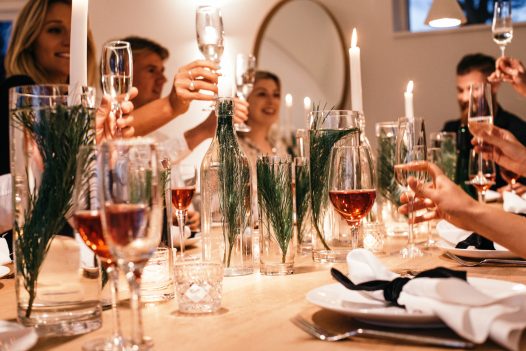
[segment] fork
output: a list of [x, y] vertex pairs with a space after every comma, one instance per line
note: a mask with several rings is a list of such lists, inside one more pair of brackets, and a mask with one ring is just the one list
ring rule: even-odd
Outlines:
[[369, 329], [357, 328], [344, 333], [340, 333], [338, 334], [328, 331], [317, 325], [308, 321], [299, 315], [291, 319], [291, 322], [304, 331], [312, 336], [324, 341], [339, 341], [341, 340], [359, 336], [366, 337], [371, 337], [394, 341], [400, 341], [414, 344], [440, 346], [450, 348], [472, 348], [476, 345], [470, 342], [453, 339], [441, 338], [426, 336], [406, 334], [407, 333], [398, 333]]
[[509, 265], [522, 266], [526, 266], [526, 261], [522, 260], [506, 259], [493, 259], [491, 258], [478, 261], [469, 261], [465, 260], [454, 254], [450, 252], [446, 252], [445, 255], [458, 263], [463, 266], [470, 267], [474, 267], [484, 265]]

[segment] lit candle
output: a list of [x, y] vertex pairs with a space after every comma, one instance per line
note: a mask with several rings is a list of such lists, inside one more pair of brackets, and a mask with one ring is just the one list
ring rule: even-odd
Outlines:
[[412, 80], [410, 80], [407, 85], [406, 92], [404, 93], [405, 109], [405, 117], [412, 119], [414, 118], [413, 96], [413, 90], [414, 84]]
[[360, 49], [357, 45], [357, 37], [356, 28], [353, 28], [351, 40], [351, 48], [349, 49], [350, 63], [351, 85], [351, 107], [353, 111], [363, 112], [362, 92], [361, 75]]
[[292, 111], [293, 99], [292, 95], [289, 93], [285, 95], [286, 113], [284, 122], [284, 128], [286, 139], [287, 140], [292, 137], [291, 136], [291, 131]]
[[76, 90], [81, 86], [87, 86], [87, 44], [88, 12], [88, 0], [73, 0], [72, 3], [71, 27], [70, 44], [70, 76], [69, 83], [72, 88]]
[[205, 44], [217, 44], [218, 40], [218, 33], [216, 29], [212, 26], [205, 26], [203, 31], [203, 35], [202, 42]]
[[308, 96], [304, 98], [304, 108], [305, 114], [307, 117], [311, 110], [311, 100]]

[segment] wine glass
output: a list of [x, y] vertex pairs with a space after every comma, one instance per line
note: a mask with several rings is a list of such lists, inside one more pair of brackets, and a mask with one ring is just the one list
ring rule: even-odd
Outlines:
[[[250, 54], [246, 55], [246, 54], [239, 53], [236, 57], [235, 77], [236, 81], [237, 95], [239, 99], [246, 101], [248, 96], [252, 90], [255, 81], [256, 71], [256, 57]], [[250, 132], [251, 128], [243, 122], [234, 124], [235, 130], [239, 132]]]
[[372, 156], [368, 146], [335, 146], [331, 152], [331, 156], [329, 174], [329, 197], [336, 210], [349, 225], [351, 234], [351, 247], [354, 249], [359, 247], [359, 228], [362, 220], [370, 211], [375, 201], [376, 195], [375, 180]]
[[172, 203], [176, 210], [176, 214], [179, 228], [180, 255], [181, 261], [184, 256], [184, 243], [185, 239], [184, 234], [184, 228], [186, 221], [187, 209], [191, 204], [196, 188], [197, 171], [195, 166], [182, 164], [172, 165], [171, 172], [171, 195]]
[[102, 54], [101, 63], [102, 85], [104, 93], [110, 96], [112, 104], [112, 110], [115, 114], [115, 118], [119, 118], [122, 116], [121, 101], [126, 101], [129, 97], [129, 93], [132, 87], [133, 65], [133, 61], [130, 43], [123, 41], [110, 41], [104, 45]]
[[404, 188], [404, 192], [409, 200], [408, 204], [409, 208], [408, 243], [406, 247], [402, 249], [400, 253], [403, 258], [409, 258], [421, 256], [423, 255], [422, 251], [415, 245], [415, 241], [413, 224], [414, 216], [413, 208], [414, 204], [414, 193], [410, 188], [407, 181], [410, 176], [414, 177], [419, 181], [425, 181], [426, 177], [426, 172], [422, 171], [408, 171], [404, 166], [408, 164], [413, 164], [427, 160], [427, 156], [426, 137], [424, 119], [419, 117], [410, 118], [402, 117], [398, 121], [398, 132], [396, 141], [395, 162], [395, 177], [398, 183]]
[[149, 350], [153, 345], [152, 340], [143, 336], [143, 327], [141, 310], [140, 283], [142, 271], [148, 260], [157, 248], [161, 237], [162, 215], [162, 188], [159, 175], [157, 147], [153, 140], [148, 138], [135, 138], [131, 139], [116, 139], [102, 144], [99, 153], [100, 188], [99, 195], [102, 205], [101, 217], [103, 228], [103, 234], [111, 253], [117, 260], [118, 265], [126, 274], [131, 296], [132, 324], [131, 350]]
[[106, 244], [103, 234], [102, 224], [100, 216], [101, 204], [98, 197], [98, 176], [96, 160], [97, 154], [96, 146], [92, 145], [87, 145], [80, 148], [77, 158], [77, 166], [74, 191], [73, 196], [73, 222], [75, 228], [84, 242], [97, 256], [110, 279], [111, 289], [111, 305], [113, 318], [113, 323], [112, 336], [108, 338], [99, 338], [89, 341], [83, 345], [83, 351], [107, 350], [111, 351], [126, 350], [127, 345], [121, 334], [120, 321], [117, 305], [118, 301], [119, 273], [116, 263]]
[[493, 124], [493, 110], [492, 99], [491, 84], [482, 82], [484, 83], [475, 83], [470, 85], [469, 95], [468, 116], [468, 127], [470, 131], [477, 139], [480, 145], [482, 142], [481, 135], [485, 133], [490, 132]]
[[492, 27], [492, 33], [494, 42], [500, 47], [501, 52], [501, 56], [505, 56], [505, 51], [506, 45], [510, 44], [512, 40], [513, 36], [512, 15], [511, 17], [512, 9], [512, 0], [496, 0], [494, 4], [494, 9]]
[[478, 201], [484, 204], [485, 200], [485, 194], [488, 189], [495, 184], [496, 172], [495, 164], [493, 160], [484, 159], [481, 153], [476, 153], [474, 149], [470, 151], [469, 168], [469, 178], [470, 180], [465, 183], [472, 185], [476, 188], [478, 196]]
[[508, 184], [512, 193], [515, 193], [515, 185], [520, 177], [520, 175], [508, 169], [501, 166], [499, 166], [500, 172], [500, 174], [502, 177]]
[[205, 6], [199, 6], [196, 11], [196, 29], [197, 41], [199, 49], [206, 59], [214, 62], [219, 63], [224, 50], [223, 41], [223, 33], [224, 35], [222, 16], [219, 8], [207, 5]]
[[[427, 150], [427, 161], [435, 164], [441, 168], [444, 172], [442, 158], [443, 154], [443, 150], [439, 147], [429, 147]], [[426, 241], [423, 246], [427, 249], [433, 248], [437, 242], [433, 238], [433, 234], [432, 221], [428, 221], [427, 226], [428, 236]], [[435, 140], [433, 138], [433, 134], [432, 132], [430, 137], [432, 145]], [[431, 175], [427, 175], [426, 180], [428, 181], [432, 181]]]

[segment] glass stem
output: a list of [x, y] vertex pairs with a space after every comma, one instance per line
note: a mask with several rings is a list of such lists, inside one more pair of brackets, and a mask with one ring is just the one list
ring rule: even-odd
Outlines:
[[500, 48], [501, 53], [501, 57], [504, 57], [505, 55], [505, 47], [506, 49], [505, 45], [501, 45]]
[[120, 319], [120, 315], [117, 307], [119, 296], [119, 273], [118, 269], [115, 264], [111, 264], [107, 266], [106, 271], [111, 281], [111, 300], [112, 318], [113, 328], [112, 332], [113, 336], [113, 344], [120, 344], [122, 336]]
[[[115, 100], [112, 102], [111, 111], [114, 115], [115, 121], [121, 118], [122, 116], [122, 111], [120, 103]], [[122, 137], [122, 132], [120, 128], [116, 126], [114, 127], [116, 128], [114, 132], [115, 136], [120, 137]]]
[[141, 302], [140, 287], [142, 271], [142, 267], [137, 267], [137, 265], [133, 263], [128, 263], [128, 272], [126, 273], [126, 277], [129, 285], [130, 293], [130, 300], [132, 316], [132, 331], [131, 335], [132, 349], [136, 348], [140, 349], [140, 345], [142, 345], [144, 340], [143, 331], [143, 325], [141, 307]]
[[485, 203], [485, 191], [480, 191], [482, 192], [478, 192], [478, 198], [479, 202], [484, 203]]
[[408, 212], [409, 210], [408, 217], [408, 246], [414, 246], [414, 233], [413, 229], [414, 215], [414, 195], [412, 192], [408, 192], [407, 195], [409, 199], [408, 206]]
[[354, 222], [350, 224], [351, 238], [351, 245], [352, 249], [355, 249], [359, 247], [359, 236], [360, 222]]
[[186, 217], [187, 211], [185, 210], [177, 210], [176, 212], [177, 216], [179, 231], [180, 252], [180, 258], [183, 259], [184, 255], [184, 245], [185, 247], [184, 240], [185, 242], [184, 228], [186, 221]]

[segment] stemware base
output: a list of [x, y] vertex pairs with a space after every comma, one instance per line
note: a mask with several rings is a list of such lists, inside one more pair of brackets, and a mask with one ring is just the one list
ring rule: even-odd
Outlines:
[[318, 250], [314, 249], [312, 252], [313, 261], [317, 263], [345, 263], [346, 261], [347, 255], [352, 249], [329, 250]]
[[400, 252], [400, 256], [403, 258], [409, 258], [420, 257], [424, 256], [424, 254], [421, 250], [420, 248], [413, 244], [403, 248]]
[[276, 264], [262, 263], [261, 262], [260, 269], [260, 273], [264, 275], [288, 275], [293, 274], [294, 270], [293, 265], [293, 263]]
[[82, 351], [124, 351], [128, 350], [131, 345], [128, 340], [119, 337], [109, 338], [99, 338], [91, 340], [87, 342], [82, 345]]

